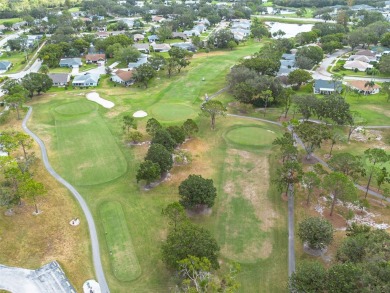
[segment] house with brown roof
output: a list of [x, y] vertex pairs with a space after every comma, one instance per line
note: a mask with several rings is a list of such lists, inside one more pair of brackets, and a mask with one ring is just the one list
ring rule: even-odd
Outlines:
[[96, 34], [97, 38], [102, 39], [104, 39], [110, 36], [110, 33], [108, 32], [97, 32]]
[[371, 86], [369, 83], [369, 82], [362, 80], [351, 80], [347, 82], [347, 85], [353, 89], [358, 91], [358, 92], [363, 94], [366, 95], [379, 93], [381, 87], [379, 85], [375, 84]]
[[120, 69], [113, 73], [111, 79], [114, 82], [128, 86], [129, 85], [133, 84], [135, 81], [133, 77], [134, 70], [122, 70]]
[[355, 55], [361, 55], [375, 57], [376, 55], [376, 53], [371, 52], [373, 51], [367, 50], [361, 50], [357, 52], [356, 51]]
[[165, 18], [161, 16], [155, 15], [156, 16], [152, 16], [152, 20], [153, 22], [157, 22], [160, 23], [165, 21], [166, 20]]
[[88, 54], [85, 56], [86, 62], [86, 63], [90, 64], [93, 63], [104, 62], [106, 61], [106, 57], [105, 54]]

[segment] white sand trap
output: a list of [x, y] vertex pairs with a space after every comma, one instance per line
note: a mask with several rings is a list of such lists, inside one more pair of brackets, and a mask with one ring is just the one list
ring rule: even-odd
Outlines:
[[136, 111], [133, 115], [133, 117], [139, 118], [146, 117], [148, 115], [145, 111], [139, 110], [141, 111]]
[[86, 94], [87, 99], [91, 101], [95, 102], [106, 108], [111, 108], [115, 106], [116, 105], [112, 102], [101, 98], [99, 94], [95, 92], [91, 92], [91, 93]]
[[97, 293], [101, 293], [101, 289], [99, 284], [94, 280], [90, 279], [92, 280], [87, 280], [83, 285], [83, 292], [86, 293], [92, 293], [90, 292]]

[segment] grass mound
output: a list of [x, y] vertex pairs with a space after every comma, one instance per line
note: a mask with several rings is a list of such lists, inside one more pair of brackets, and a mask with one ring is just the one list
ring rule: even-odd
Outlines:
[[63, 115], [78, 115], [90, 113], [96, 110], [97, 109], [97, 105], [93, 103], [86, 101], [76, 101], [78, 102], [73, 102], [64, 104], [57, 107], [55, 109], [56, 112]]
[[171, 104], [167, 103], [169, 104], [157, 104], [151, 108], [151, 111], [154, 117], [158, 120], [169, 122], [173, 121], [175, 122], [179, 121], [183, 121], [189, 118], [193, 118], [195, 117], [197, 113], [191, 107], [181, 104]]
[[127, 170], [127, 162], [107, 126], [99, 115], [92, 115], [84, 116], [83, 114], [82, 118], [61, 120], [56, 119], [56, 125], [57, 147], [61, 156], [59, 157], [60, 163], [60, 173], [72, 183], [79, 186], [99, 184], [111, 181], [123, 175]]
[[105, 202], [100, 206], [99, 210], [101, 217], [105, 234], [106, 243], [110, 254], [110, 259], [112, 271], [116, 278], [121, 281], [130, 281], [135, 279], [141, 275], [141, 269], [131, 239], [122, 207], [120, 203], [115, 201]]
[[242, 147], [269, 147], [272, 143], [272, 142], [277, 136], [273, 131], [265, 129], [261, 127], [257, 126], [242, 126], [236, 125], [226, 132], [224, 136], [225, 139], [228, 143]]

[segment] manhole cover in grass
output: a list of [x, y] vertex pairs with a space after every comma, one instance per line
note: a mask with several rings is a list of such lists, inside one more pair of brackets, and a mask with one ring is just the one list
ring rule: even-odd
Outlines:
[[273, 140], [276, 138], [276, 134], [273, 131], [254, 126], [243, 126], [241, 127], [236, 127], [228, 131], [225, 135], [225, 139], [229, 142], [240, 145], [253, 146], [266, 146], [271, 145]]
[[55, 111], [63, 115], [75, 115], [86, 114], [91, 112], [97, 109], [97, 105], [93, 103], [86, 101], [77, 101], [79, 102], [74, 102], [61, 105], [55, 108]]
[[179, 104], [159, 104], [152, 107], [151, 112], [152, 112], [154, 117], [158, 120], [167, 121], [183, 121], [196, 115], [195, 111], [190, 107], [185, 105]]

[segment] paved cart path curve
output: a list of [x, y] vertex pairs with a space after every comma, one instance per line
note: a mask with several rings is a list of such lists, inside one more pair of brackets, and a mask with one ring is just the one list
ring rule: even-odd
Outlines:
[[106, 293], [110, 293], [109, 288], [107, 282], [105, 278], [104, 272], [101, 261], [100, 254], [100, 250], [96, 227], [93, 217], [89, 209], [87, 204], [84, 199], [74, 187], [57, 173], [50, 164], [49, 161], [46, 148], [44, 142], [35, 134], [27, 127], [27, 123], [32, 113], [32, 107], [30, 107], [22, 123], [23, 130], [35, 140], [38, 144], [41, 150], [42, 158], [44, 165], [47, 170], [55, 179], [66, 187], [73, 195], [80, 205], [83, 211], [88, 224], [90, 235], [92, 250], [93, 262], [96, 276], [101, 289], [101, 292]]

